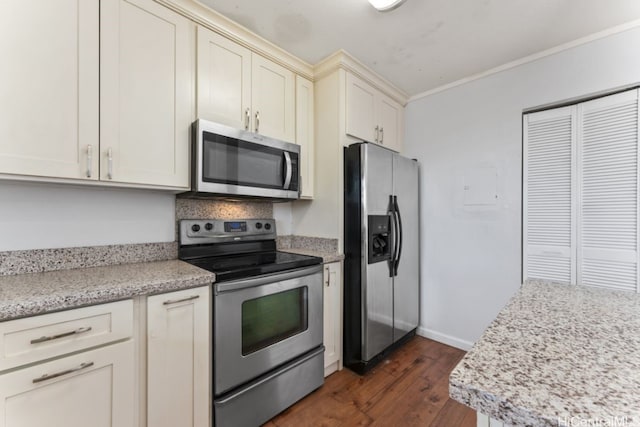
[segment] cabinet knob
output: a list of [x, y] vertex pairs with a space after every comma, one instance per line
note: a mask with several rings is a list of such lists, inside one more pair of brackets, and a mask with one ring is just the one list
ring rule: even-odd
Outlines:
[[380, 127], [380, 143], [384, 144], [384, 128], [382, 127]]
[[259, 129], [260, 119], [259, 111], [256, 111], [255, 118], [255, 132], [258, 133], [259, 133]]
[[376, 126], [375, 129], [375, 142], [378, 143], [379, 141], [379, 128], [380, 130], [379, 126]]
[[247, 130], [248, 132], [250, 125], [250, 110], [248, 107], [245, 111], [245, 130]]

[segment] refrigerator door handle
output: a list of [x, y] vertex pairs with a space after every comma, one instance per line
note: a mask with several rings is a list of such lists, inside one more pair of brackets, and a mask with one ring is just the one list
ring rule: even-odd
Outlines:
[[398, 241], [396, 254], [394, 264], [394, 276], [397, 276], [400, 261], [402, 252], [403, 240], [403, 232], [402, 221], [400, 211], [397, 200], [397, 196], [393, 196], [393, 200], [394, 210], [399, 231], [397, 237], [398, 235]]
[[395, 273], [395, 264], [396, 258], [398, 251], [399, 235], [399, 231], [396, 212], [395, 211], [394, 196], [390, 195], [389, 198], [389, 215], [391, 223], [392, 230], [391, 234], [393, 239], [392, 246], [392, 251], [388, 262], [389, 270], [389, 277], [394, 277]]

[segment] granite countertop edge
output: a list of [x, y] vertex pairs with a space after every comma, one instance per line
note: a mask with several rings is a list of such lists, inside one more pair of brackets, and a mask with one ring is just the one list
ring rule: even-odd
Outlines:
[[449, 395], [452, 399], [465, 405], [491, 418], [505, 423], [505, 425], [516, 426], [539, 427], [558, 427], [559, 424], [557, 418], [551, 419], [541, 414], [535, 413], [529, 409], [516, 406], [507, 400], [490, 392], [482, 390], [460, 381], [450, 378], [449, 385]]
[[284, 249], [279, 249], [279, 251], [304, 255], [315, 256], [323, 259], [323, 264], [338, 262], [344, 260], [344, 255], [337, 252], [329, 252], [303, 248], [282, 248]]
[[[640, 295], [632, 293], [543, 280], [531, 280], [523, 284], [451, 373], [449, 379], [449, 397], [506, 425], [534, 427], [567, 426], [571, 418], [603, 420], [610, 418], [613, 412], [633, 422], [640, 420], [640, 409], [626, 410], [640, 401], [640, 387], [623, 375], [640, 364], [640, 359], [628, 349], [637, 349], [640, 344], [636, 334], [640, 329], [640, 321], [634, 314], [640, 306]], [[623, 343], [630, 357], [624, 358], [614, 349], [618, 343]], [[622, 320], [607, 316], [613, 306], [623, 316]], [[604, 399], [600, 392], [602, 378], [612, 382], [604, 385]], [[579, 357], [573, 357], [571, 352], [585, 348]], [[626, 391], [621, 395], [613, 395], [618, 389]], [[607, 396], [614, 396], [617, 400], [606, 401]], [[600, 348], [605, 350], [600, 353], [591, 353]], [[579, 315], [588, 312], [590, 316]]]
[[170, 260], [55, 271], [40, 273], [31, 273], [0, 277], [0, 322], [65, 310], [129, 299], [137, 296], [158, 294], [209, 285], [215, 282], [215, 274], [178, 260]]

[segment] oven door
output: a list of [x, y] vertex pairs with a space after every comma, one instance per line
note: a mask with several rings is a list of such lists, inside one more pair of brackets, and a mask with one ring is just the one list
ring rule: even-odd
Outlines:
[[194, 184], [197, 192], [205, 192], [231, 195], [274, 198], [295, 199], [299, 198], [299, 157], [300, 149], [298, 145], [265, 137], [261, 135], [202, 120], [196, 122], [197, 154], [193, 171], [197, 173]]
[[285, 363], [321, 345], [323, 338], [323, 302], [322, 267], [319, 265], [287, 272], [236, 281], [215, 284], [214, 309], [214, 394], [218, 396], [246, 382], [256, 378]]

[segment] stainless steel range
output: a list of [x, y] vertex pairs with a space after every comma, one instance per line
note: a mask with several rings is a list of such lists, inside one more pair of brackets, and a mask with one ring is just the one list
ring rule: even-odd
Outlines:
[[215, 426], [254, 426], [265, 422], [323, 384], [323, 298], [321, 258], [276, 251], [276, 232], [274, 219], [258, 220], [181, 220], [180, 225], [180, 239], [179, 258], [216, 274], [213, 297], [213, 384]]

